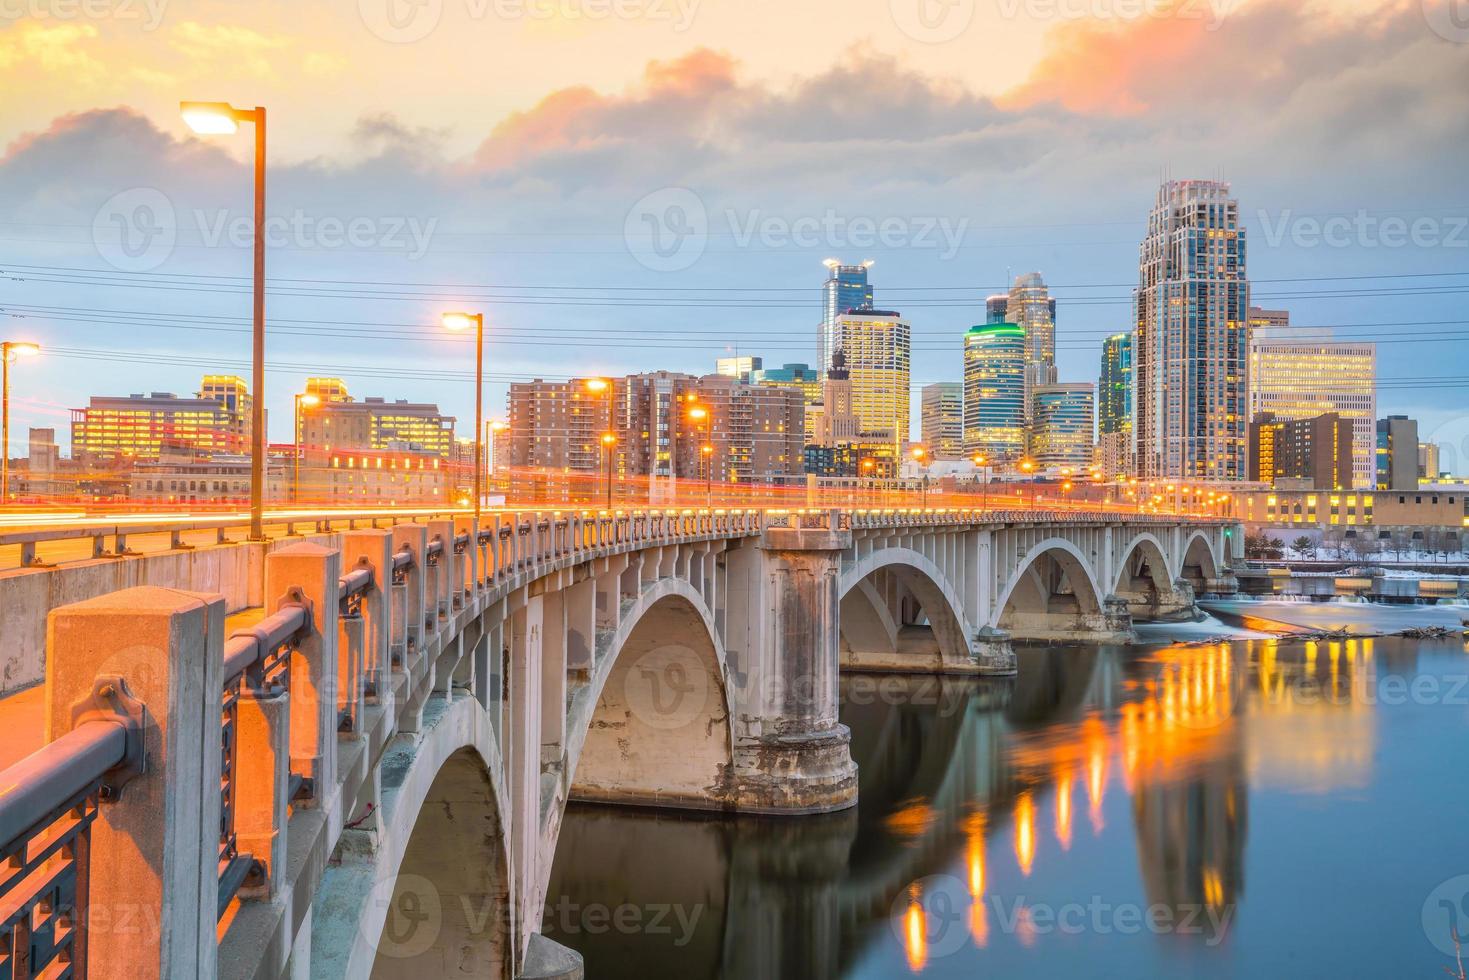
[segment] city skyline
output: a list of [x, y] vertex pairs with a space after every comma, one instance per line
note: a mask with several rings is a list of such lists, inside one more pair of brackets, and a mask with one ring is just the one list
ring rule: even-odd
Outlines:
[[[640, 35], [621, 57], [593, 59], [554, 81], [532, 73], [467, 114], [459, 96], [428, 105], [413, 92], [341, 92], [342, 52], [321, 53], [322, 90], [290, 88], [245, 53], [305, 64], [305, 31], [334, 15], [314, 11], [308, 24], [287, 24], [268, 8], [230, 34], [223, 6], [203, 3], [158, 25], [161, 78], [111, 71], [139, 40], [126, 23], [17, 23], [3, 42], [18, 94], [0, 117], [0, 207], [8, 334], [47, 347], [17, 375], [13, 425], [64, 428], [68, 412], [92, 394], [175, 389], [203, 369], [245, 374], [248, 254], [233, 223], [247, 213], [246, 140], [186, 138], [176, 107], [180, 97], [224, 97], [272, 108], [270, 214], [282, 223], [270, 259], [268, 409], [281, 442], [300, 379], [330, 368], [355, 386], [473, 416], [464, 341], [437, 334], [438, 312], [475, 303], [487, 311], [488, 405], [502, 405], [509, 380], [664, 369], [702, 372], [725, 347], [761, 353], [769, 363], [813, 362], [821, 260], [876, 261], [879, 299], [913, 323], [913, 387], [958, 378], [951, 358], [967, 326], [984, 321], [983, 300], [1025, 270], [1041, 270], [1060, 307], [1058, 377], [1091, 380], [1101, 340], [1128, 326], [1136, 241], [1161, 175], [1228, 177], [1250, 234], [1257, 304], [1291, 309], [1297, 324], [1337, 328], [1340, 341], [1382, 339], [1380, 410], [1422, 418], [1424, 437], [1457, 443], [1456, 285], [1428, 277], [1462, 268], [1449, 150], [1465, 141], [1458, 114], [1435, 128], [1381, 109], [1399, 92], [1452, 93], [1463, 61], [1415, 7], [1376, 3], [1307, 10], [1254, 0], [1214, 26], [1160, 19], [1102, 25], [978, 16], [967, 35], [937, 44], [913, 40], [883, 10], [854, 14], [793, 78], [711, 4], [686, 37]], [[1130, 46], [1208, 65], [1240, 63], [1239, 52], [1292, 52], [1267, 78], [1252, 68], [1228, 98], [1187, 83], [1165, 91], [1123, 57]], [[369, 53], [424, 85], [457, 37], [453, 16], [423, 42], [395, 46], [374, 38], [353, 10], [321, 46]], [[109, 236], [146, 201], [114, 197], [151, 188], [173, 212], [175, 242], [157, 266], [138, 272]], [[661, 268], [634, 234], [646, 198], [660, 218], [697, 202], [706, 219], [699, 252], [684, 269]], [[1352, 65], [1359, 112], [1376, 114], [1339, 129], [1311, 94], [1339, 74], [1332, 64]], [[980, 36], [1005, 38], [1012, 80], [999, 88], [957, 57]], [[1010, 159], [1034, 141], [1058, 151], [1027, 166], [973, 166], [974, 155], [939, 152], [954, 135]], [[700, 162], [692, 135], [712, 127], [779, 153], [761, 164], [720, 143]], [[1383, 220], [1431, 222], [1439, 243], [1393, 245], [1382, 235]], [[335, 247], [322, 219], [373, 221], [367, 247]], [[572, 46], [656, 30], [656, 24], [577, 25]], [[40, 51], [70, 57], [77, 84], [41, 86]], [[1065, 52], [1080, 52], [1097, 79], [1084, 97], [1067, 88]], [[629, 171], [631, 149], [653, 138], [673, 148], [667, 159]], [[1183, 138], [1192, 98], [1218, 106], [1207, 129]], [[862, 98], [869, 109], [846, 120], [823, 111], [840, 92]], [[1357, 133], [1375, 126], [1378, 143], [1415, 146], [1409, 159], [1357, 145]], [[570, 204], [560, 190], [583, 181], [590, 165], [605, 180]], [[1242, 152], [1290, 131], [1290, 153]], [[882, 132], [903, 148], [899, 155], [860, 149]], [[1421, 385], [1417, 368], [1430, 352], [1443, 380]], [[1327, 242], [1322, 223], [1346, 221], [1346, 247]], [[760, 129], [735, 107], [753, 100], [764, 106]], [[906, 235], [878, 236], [884, 218], [901, 222]], [[793, 175], [822, 172], [820, 186]], [[799, 236], [814, 221], [816, 243]]]

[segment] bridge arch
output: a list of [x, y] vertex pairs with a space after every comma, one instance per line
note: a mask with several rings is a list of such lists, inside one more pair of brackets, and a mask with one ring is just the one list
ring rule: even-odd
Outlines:
[[1115, 579], [1111, 593], [1127, 602], [1131, 613], [1137, 619], [1151, 619], [1159, 617], [1170, 606], [1175, 590], [1174, 584], [1177, 575], [1168, 558], [1168, 551], [1156, 536], [1148, 532], [1142, 532], [1128, 543], [1117, 562]]
[[507, 977], [515, 956], [510, 910], [512, 906], [504, 784], [495, 737], [486, 711], [471, 697], [431, 700], [425, 708], [421, 737], [388, 744], [380, 762], [379, 805], [368, 813], [352, 813], [347, 819], [362, 822], [343, 829], [344, 860], [328, 866], [321, 883], [333, 901], [312, 907], [313, 965], [326, 975], [417, 979], [427, 975]]
[[[942, 570], [924, 554], [906, 547], [881, 548], [843, 568], [838, 583], [843, 664], [847, 668], [925, 669], [929, 671], [958, 668], [972, 664], [971, 639], [976, 633], [959, 595]], [[923, 630], [917, 620], [920, 610], [929, 630]]]
[[1179, 577], [1190, 583], [1196, 592], [1206, 591], [1209, 582], [1220, 578], [1219, 562], [1215, 555], [1214, 546], [1209, 537], [1200, 531], [1194, 531], [1186, 537], [1179, 565]]
[[1024, 638], [1047, 639], [1073, 639], [1084, 635], [1117, 632], [1108, 626], [1103, 593], [1087, 556], [1072, 542], [1064, 538], [1052, 537], [1037, 543], [1017, 561], [995, 604], [998, 628]]
[[733, 742], [726, 656], [711, 614], [701, 594], [682, 579], [662, 578], [645, 586], [621, 618], [618, 629], [598, 643], [591, 696], [580, 701], [576, 724], [568, 720], [567, 786], [573, 799], [705, 809], [731, 808], [734, 788]]

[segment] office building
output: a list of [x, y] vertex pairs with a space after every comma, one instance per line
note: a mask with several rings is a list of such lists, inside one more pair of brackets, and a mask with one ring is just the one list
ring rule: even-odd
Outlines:
[[986, 297], [986, 323], [991, 324], [1008, 322], [1008, 305], [1009, 297], [1007, 292]]
[[853, 408], [852, 388], [844, 354], [839, 350], [833, 357], [831, 365], [823, 382], [821, 400], [808, 410], [813, 422], [813, 434], [807, 443], [823, 447], [830, 447], [852, 444], [859, 439], [863, 427]]
[[963, 444], [965, 456], [984, 455], [994, 466], [1024, 456], [1026, 439], [1025, 332], [1019, 325], [1008, 323], [975, 325], [966, 333], [964, 341], [964, 414]]
[[1102, 360], [1098, 392], [1098, 429], [1101, 434], [1131, 432], [1133, 379], [1132, 362], [1132, 334], [1121, 333], [1106, 338], [1103, 345]]
[[1249, 378], [1250, 418], [1266, 412], [1281, 420], [1307, 419], [1333, 413], [1350, 422], [1352, 429], [1353, 478], [1349, 486], [1361, 490], [1375, 487], [1376, 344], [1336, 341], [1329, 330], [1290, 328], [1286, 312], [1250, 309]]
[[1437, 480], [1442, 476], [1439, 445], [1435, 443], [1419, 443], [1419, 480], [1431, 483]]
[[1249, 479], [1279, 488], [1330, 490], [1353, 489], [1353, 426], [1351, 421], [1331, 412], [1310, 419], [1283, 419], [1267, 412], [1258, 414], [1252, 419], [1249, 430], [1250, 462]]
[[1376, 490], [1416, 490], [1418, 486], [1418, 426], [1416, 421], [1400, 415], [1395, 415], [1376, 421]]
[[1135, 334], [1133, 343], [1135, 444], [1140, 477], [1147, 479], [1240, 481], [1248, 472], [1248, 290], [1245, 231], [1227, 183], [1208, 180], [1167, 181], [1160, 187], [1140, 249], [1139, 287], [1134, 292]]
[[242, 388], [228, 387], [215, 375], [204, 379], [209, 396], [181, 397], [173, 393], [132, 394], [126, 397], [93, 396], [87, 407], [71, 410], [71, 447], [73, 459], [90, 464], [112, 460], [156, 460], [165, 446], [183, 447], [200, 454], [249, 452], [251, 401]]
[[1094, 454], [1095, 388], [1090, 382], [1041, 384], [1033, 390], [1033, 416], [1031, 426], [1031, 454], [1038, 467], [1068, 469], [1079, 473], [1088, 469], [1092, 463]]
[[911, 347], [911, 327], [898, 312], [878, 310], [864, 310], [842, 314], [837, 319], [835, 350], [840, 350], [844, 355], [852, 393], [852, 407], [863, 431], [892, 430], [896, 446], [904, 446], [909, 439]]
[[758, 386], [786, 388], [800, 392], [805, 408], [804, 440], [808, 443], [813, 442], [816, 413], [810, 410], [821, 403], [823, 379], [822, 372], [804, 363], [788, 363], [779, 368], [763, 369], [758, 363], [747, 380]]
[[964, 457], [963, 434], [963, 384], [959, 382], [938, 382], [921, 388], [921, 437], [931, 459], [958, 459]]
[[1040, 273], [1036, 272], [1022, 275], [1016, 278], [1010, 290], [1006, 306], [1006, 320], [1019, 326], [1025, 331], [1026, 361], [1027, 422], [1033, 417], [1033, 400], [1035, 390], [1041, 386], [1053, 384], [1058, 380], [1055, 362], [1055, 320], [1056, 306]]
[[868, 279], [868, 271], [872, 264], [871, 260], [855, 265], [845, 265], [834, 259], [828, 259], [824, 263], [829, 273], [822, 292], [822, 317], [818, 332], [816, 365], [823, 369], [831, 363], [830, 358], [840, 346], [838, 335], [838, 319], [851, 310], [873, 310], [873, 291]]
[[535, 469], [587, 473], [601, 472], [605, 458], [600, 436], [609, 429], [610, 391], [592, 392], [586, 387], [586, 378], [552, 382], [536, 379], [529, 382], [511, 383], [508, 393], [508, 428], [498, 436], [504, 451], [500, 459], [513, 470]]
[[716, 374], [728, 376], [744, 381], [750, 381], [753, 374], [761, 370], [763, 366], [763, 358], [754, 356], [733, 356], [716, 358]]
[[454, 418], [442, 414], [437, 405], [371, 397], [358, 401], [352, 398], [339, 378], [310, 379], [304, 394], [314, 395], [320, 400], [315, 404], [302, 403], [300, 409], [300, 442], [305, 453], [328, 454], [336, 450], [399, 449], [430, 453], [444, 460], [451, 459], [454, 441]]

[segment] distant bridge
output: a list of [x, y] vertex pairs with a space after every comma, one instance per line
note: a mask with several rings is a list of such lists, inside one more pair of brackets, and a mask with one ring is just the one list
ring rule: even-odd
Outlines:
[[[0, 775], [0, 848], [14, 871], [0, 882], [0, 961], [17, 977], [69, 969], [77, 976], [573, 976], [577, 957], [538, 935], [564, 804], [573, 799], [743, 812], [810, 813], [852, 806], [858, 790], [847, 729], [837, 721], [839, 669], [1013, 674], [1012, 640], [1126, 640], [1135, 618], [1181, 614], [1199, 591], [1225, 589], [1242, 540], [1233, 525], [1204, 519], [1027, 512], [805, 512], [499, 513], [397, 521], [378, 515], [324, 517], [306, 537], [129, 555], [127, 546], [93, 544], [94, 559], [0, 572], [7, 649], [44, 622], [44, 748]], [[3, 650], [11, 683], [34, 659]]]

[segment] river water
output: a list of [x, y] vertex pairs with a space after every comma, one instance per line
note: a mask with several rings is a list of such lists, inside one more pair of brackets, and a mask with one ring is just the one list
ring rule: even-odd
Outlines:
[[1469, 938], [1469, 650], [1463, 640], [1362, 639], [1323, 643], [1265, 638], [1247, 631], [1279, 623], [1338, 628], [1346, 611], [1358, 627], [1458, 622], [1463, 610], [1254, 603], [1221, 611], [1231, 623], [1148, 629], [1137, 646], [1025, 648], [1015, 680], [846, 676], [843, 712], [860, 772], [860, 804], [843, 814], [781, 819], [712, 817], [581, 805], [567, 811], [543, 922], [546, 934], [584, 954], [588, 977], [747, 978], [1053, 976], [1367, 976], [1432, 978], [1453, 964], [1450, 922]]

